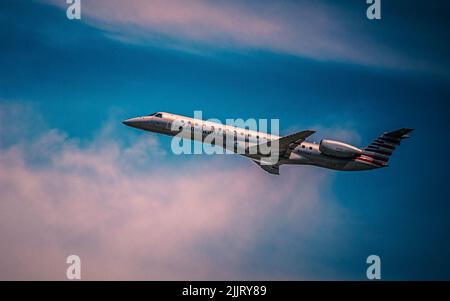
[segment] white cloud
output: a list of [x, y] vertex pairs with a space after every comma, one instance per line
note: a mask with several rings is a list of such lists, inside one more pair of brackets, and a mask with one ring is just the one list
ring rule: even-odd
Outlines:
[[[333, 61], [348, 62], [370, 66], [409, 69], [419, 67], [419, 59], [411, 60], [374, 40], [369, 34], [348, 21], [358, 19], [353, 12], [344, 10], [315, 1], [299, 1], [295, 2], [275, 1], [213, 1], [193, 0], [189, 1], [179, 0], [149, 0], [145, 1], [135, 0], [124, 1], [118, 0], [97, 0], [82, 2], [82, 20], [105, 31], [105, 35], [124, 42], [155, 45], [161, 47], [169, 47], [189, 51], [206, 53], [212, 50], [233, 50], [237, 51], [262, 50], [293, 55], [324, 61]], [[58, 0], [41, 0], [61, 7], [66, 9], [66, 4]], [[361, 19], [365, 16], [364, 6], [362, 6]]]

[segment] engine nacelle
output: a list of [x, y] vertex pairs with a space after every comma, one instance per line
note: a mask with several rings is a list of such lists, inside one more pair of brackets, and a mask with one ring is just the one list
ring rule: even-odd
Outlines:
[[320, 142], [319, 149], [321, 152], [327, 155], [342, 158], [347, 158], [354, 157], [362, 153], [362, 150], [354, 146], [342, 142], [331, 140], [327, 140], [325, 139]]

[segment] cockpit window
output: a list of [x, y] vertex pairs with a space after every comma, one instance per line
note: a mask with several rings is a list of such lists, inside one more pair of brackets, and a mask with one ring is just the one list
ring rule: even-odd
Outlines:
[[162, 118], [162, 114], [160, 113], [154, 112], [156, 113], [153, 113], [147, 116], [153, 116], [157, 117]]

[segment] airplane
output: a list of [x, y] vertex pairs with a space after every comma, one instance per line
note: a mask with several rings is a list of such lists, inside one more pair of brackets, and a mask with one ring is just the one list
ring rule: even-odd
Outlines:
[[[270, 174], [279, 175], [280, 166], [285, 164], [304, 165], [311, 165], [341, 171], [356, 171], [376, 169], [388, 166], [389, 158], [403, 139], [410, 138], [409, 134], [413, 129], [403, 128], [382, 134], [366, 147], [361, 148], [339, 141], [327, 139], [322, 139], [319, 144], [305, 141], [316, 131], [310, 130], [302, 131], [285, 136], [279, 136], [266, 133], [199, 119], [163, 112], [156, 112], [149, 115], [126, 119], [123, 124], [139, 129], [172, 136], [178, 136], [184, 138], [208, 143], [206, 137], [210, 136], [209, 144], [218, 145], [227, 150], [246, 156]], [[269, 148], [274, 145], [270, 153], [261, 151], [264, 146]], [[275, 153], [277, 160], [272, 160]]]

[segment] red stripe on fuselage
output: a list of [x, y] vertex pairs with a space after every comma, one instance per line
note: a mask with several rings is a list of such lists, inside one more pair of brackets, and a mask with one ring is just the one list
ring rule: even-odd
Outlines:
[[377, 148], [372, 147], [368, 147], [364, 150], [367, 151], [377, 153], [387, 156], [389, 156], [393, 153], [385, 151], [384, 151]]
[[387, 162], [388, 160], [388, 158], [379, 156], [372, 154], [363, 153], [364, 156], [369, 157], [375, 160], [380, 161]]
[[354, 160], [358, 160], [370, 163], [380, 167], [387, 165], [385, 164], [384, 164], [376, 162], [373, 159], [358, 157]]

